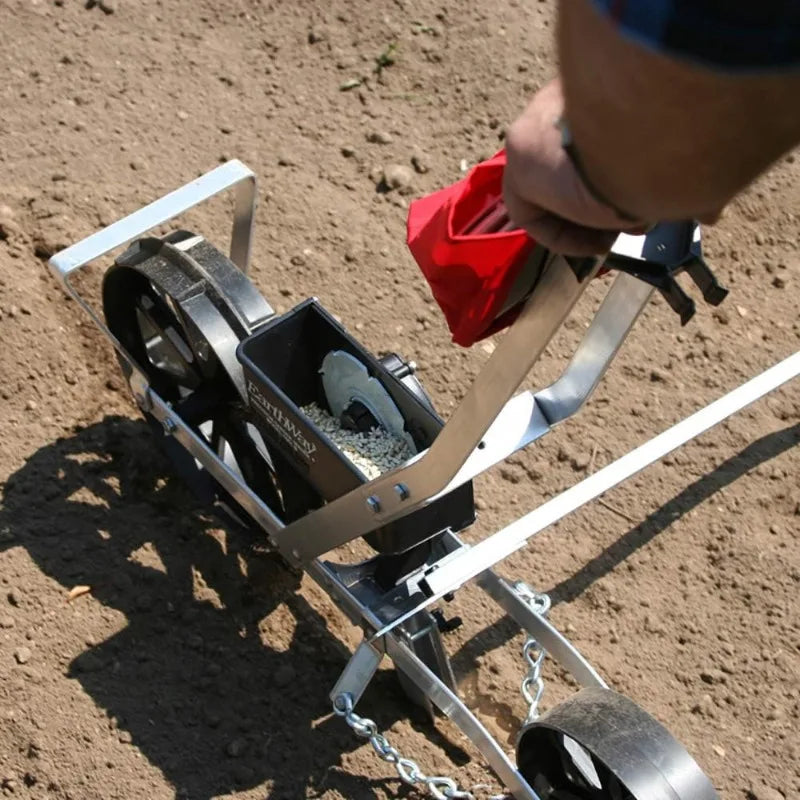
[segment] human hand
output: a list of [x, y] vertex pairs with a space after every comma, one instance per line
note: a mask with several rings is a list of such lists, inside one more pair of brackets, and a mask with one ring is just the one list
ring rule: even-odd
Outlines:
[[590, 192], [562, 146], [561, 133], [556, 124], [563, 111], [564, 103], [559, 79], [555, 79], [539, 90], [520, 117], [510, 127], [505, 143], [507, 160], [503, 182], [504, 202], [512, 221], [549, 249], [566, 255], [587, 256], [608, 252], [620, 231], [641, 232], [642, 226], [623, 218], [612, 208], [596, 199]]

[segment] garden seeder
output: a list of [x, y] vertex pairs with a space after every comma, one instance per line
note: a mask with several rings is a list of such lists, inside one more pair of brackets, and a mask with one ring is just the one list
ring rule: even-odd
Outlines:
[[[540, 391], [515, 392], [601, 265], [597, 260], [576, 262], [532, 246], [500, 311], [516, 317], [446, 425], [437, 415], [410, 362], [394, 353], [375, 358], [314, 298], [278, 315], [247, 278], [256, 195], [254, 174], [239, 161], [231, 161], [52, 257], [50, 264], [58, 277], [113, 344], [136, 403], [163, 440], [179, 472], [196, 490], [250, 528], [291, 566], [306, 571], [365, 635], [330, 694], [334, 712], [396, 769], [400, 778], [438, 798], [471, 798], [450, 777], [428, 776], [416, 762], [401, 755], [355, 707], [385, 655], [392, 660], [408, 697], [429, 710], [438, 708], [473, 742], [510, 795], [519, 800], [711, 800], [717, 796], [710, 781], [680, 744], [646, 712], [613, 690], [547, 618], [549, 599], [523, 583], [504, 580], [492, 568], [538, 532], [800, 372], [799, 352], [475, 545], [469, 547], [458, 535], [475, 520], [471, 479], [541, 437], [578, 410], [592, 392], [654, 290], [660, 290], [686, 321], [693, 305], [674, 280], [676, 271], [687, 271], [709, 302], [718, 303], [725, 295], [701, 259], [699, 228], [692, 223], [661, 225], [642, 237], [621, 237], [604, 265], [619, 272], [561, 378]], [[528, 634], [524, 654], [529, 667], [521, 688], [530, 710], [517, 738], [516, 758], [511, 758], [460, 698], [441, 632], [448, 624], [436, 606], [471, 580]], [[157, 239], [144, 234], [227, 189], [236, 191], [230, 257], [198, 235], [181, 230]], [[584, 687], [568, 700], [539, 714], [544, 654], [554, 657]], [[103, 318], [69, 281], [85, 264], [127, 244], [102, 281]], [[336, 548], [362, 537], [375, 554], [359, 563], [339, 563]]]

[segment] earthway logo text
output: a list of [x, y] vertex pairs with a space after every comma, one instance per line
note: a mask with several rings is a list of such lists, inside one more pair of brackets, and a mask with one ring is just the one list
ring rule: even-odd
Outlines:
[[308, 460], [314, 460], [313, 455], [317, 448], [315, 444], [306, 439], [296, 423], [278, 406], [267, 400], [255, 384], [248, 380], [248, 393], [253, 403], [264, 415], [266, 420], [281, 436], [288, 443]]

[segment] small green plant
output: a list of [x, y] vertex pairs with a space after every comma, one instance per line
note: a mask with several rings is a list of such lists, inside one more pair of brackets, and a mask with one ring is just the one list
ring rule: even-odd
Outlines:
[[384, 69], [385, 69], [395, 64], [395, 54], [397, 47], [396, 41], [388, 44], [384, 50], [375, 58], [375, 65], [374, 72], [380, 77]]

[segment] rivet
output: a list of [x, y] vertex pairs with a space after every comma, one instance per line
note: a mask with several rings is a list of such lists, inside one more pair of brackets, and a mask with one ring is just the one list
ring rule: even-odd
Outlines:
[[369, 508], [375, 513], [380, 512], [381, 508], [381, 504], [379, 498], [375, 495], [371, 495], [373, 496], [368, 497], [366, 502]]
[[410, 495], [410, 492], [406, 484], [399, 483], [394, 486], [394, 489], [400, 500], [404, 500], [408, 499]]

